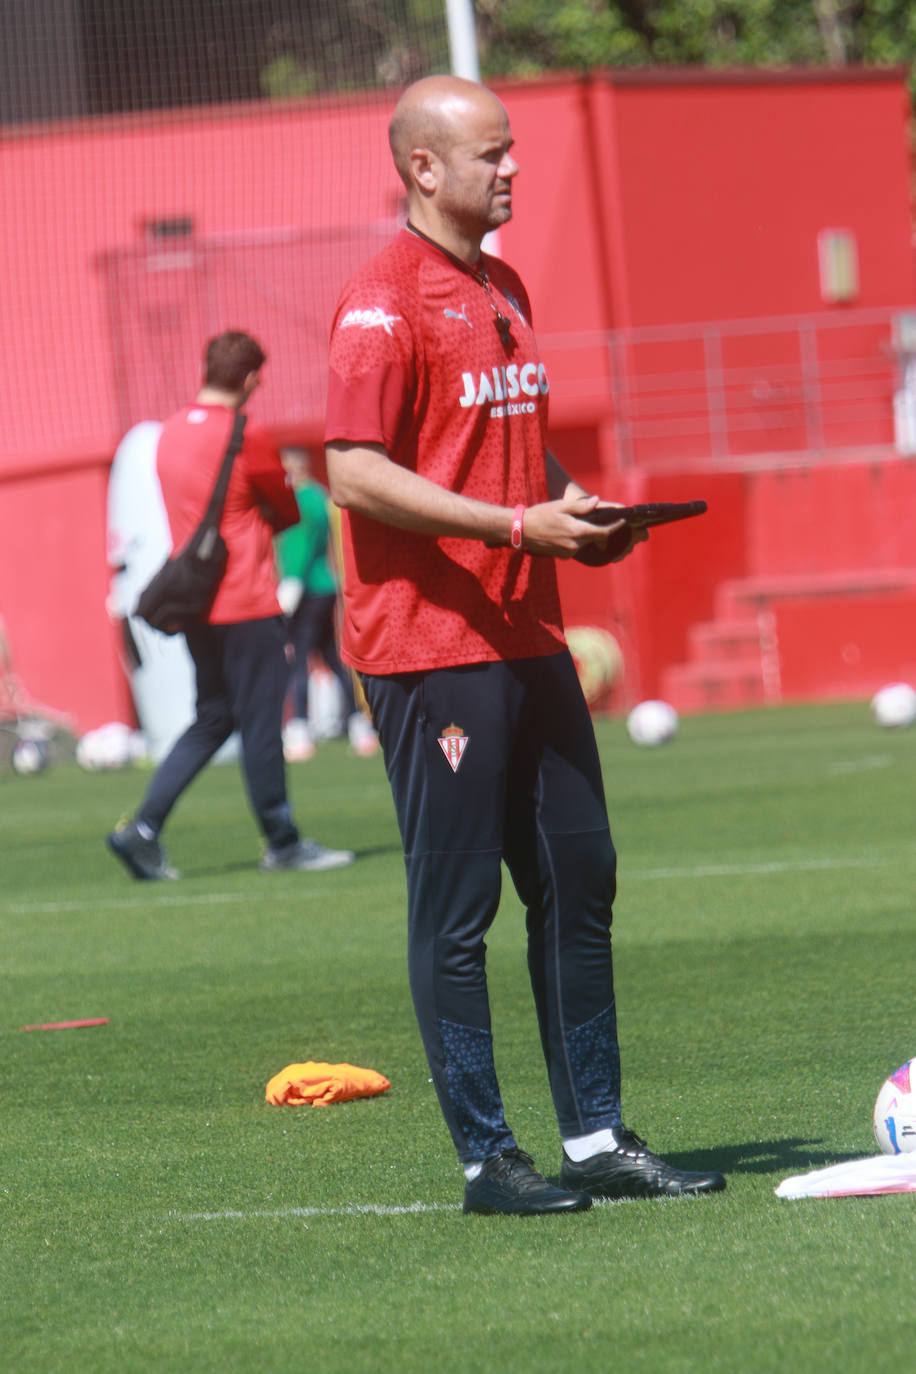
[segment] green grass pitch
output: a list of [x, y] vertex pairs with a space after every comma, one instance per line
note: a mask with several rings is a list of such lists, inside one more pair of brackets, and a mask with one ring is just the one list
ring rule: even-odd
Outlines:
[[[235, 767], [210, 768], [182, 801], [166, 835], [170, 858], [186, 875], [179, 884], [133, 883], [104, 848], [104, 832], [137, 802], [145, 777], [137, 771], [89, 775], [61, 764], [31, 779], [0, 774], [0, 1091], [0, 1334], [4, 1367], [19, 1374], [93, 1374], [326, 1371], [576, 1371], [895, 1371], [911, 1363], [914, 1337], [911, 1263], [916, 1196], [789, 1202], [773, 1195], [782, 1177], [874, 1151], [870, 1111], [883, 1078], [913, 1054], [916, 732], [879, 731], [862, 703], [687, 718], [671, 745], [637, 751], [618, 720], [597, 725], [620, 869], [614, 940], [626, 1120], [659, 1152], [683, 1166], [718, 1165], [728, 1174], [728, 1192], [706, 1199], [600, 1205], [584, 1216], [527, 1219], [464, 1217], [459, 1210], [463, 1182], [428, 1079], [405, 979], [404, 870], [382, 762], [355, 758], [335, 742], [289, 773], [303, 830], [360, 852], [351, 870], [313, 875], [258, 873], [259, 846]], [[510, 1124], [546, 1174], [556, 1177], [560, 1156], [525, 970], [523, 914], [509, 883], [488, 946], [496, 1048]], [[375, 1067], [394, 1084], [386, 1096], [324, 1109], [266, 1106], [265, 1082], [287, 1063], [313, 1058]], [[104, 1015], [110, 1023], [91, 1030], [23, 1033], [25, 1024]]]

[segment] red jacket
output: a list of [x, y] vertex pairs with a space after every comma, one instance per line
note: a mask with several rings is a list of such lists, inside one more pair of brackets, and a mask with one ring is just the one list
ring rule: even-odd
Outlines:
[[[247, 421], [243, 445], [234, 462], [220, 528], [228, 549], [228, 565], [207, 621], [212, 624], [225, 624], [280, 615], [272, 541], [274, 533], [299, 521], [298, 506], [276, 449], [264, 430]], [[171, 417], [163, 426], [157, 450], [157, 470], [175, 551], [183, 547], [192, 535], [206, 510], [229, 440], [235, 414], [228, 406], [191, 404]]]

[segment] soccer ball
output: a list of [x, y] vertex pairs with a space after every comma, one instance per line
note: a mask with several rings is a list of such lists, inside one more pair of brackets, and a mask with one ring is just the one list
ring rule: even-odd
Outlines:
[[883, 1084], [876, 1101], [874, 1111], [874, 1132], [879, 1148], [883, 1153], [891, 1155], [916, 1151], [916, 1060], [911, 1060], [901, 1066]]
[[646, 700], [634, 707], [627, 717], [626, 726], [629, 736], [634, 743], [642, 747], [657, 747], [671, 739], [677, 732], [679, 721], [677, 713], [669, 703], [658, 700]]
[[876, 723], [886, 728], [904, 728], [910, 726], [916, 719], [916, 691], [909, 684], [901, 682], [884, 686], [874, 696], [870, 705], [871, 713]]
[[586, 701], [591, 706], [607, 695], [620, 679], [624, 667], [621, 649], [615, 637], [608, 631], [593, 626], [567, 627], [566, 634], [567, 645], [572, 656]]
[[132, 761], [134, 745], [132, 739], [134, 733], [129, 726], [120, 722], [110, 722], [82, 736], [77, 745], [76, 756], [78, 765], [88, 771], [106, 771], [124, 768]]
[[11, 759], [12, 767], [17, 774], [24, 775], [32, 775], [42, 771], [48, 766], [48, 752], [43, 742], [37, 739], [21, 738], [17, 742], [13, 750]]

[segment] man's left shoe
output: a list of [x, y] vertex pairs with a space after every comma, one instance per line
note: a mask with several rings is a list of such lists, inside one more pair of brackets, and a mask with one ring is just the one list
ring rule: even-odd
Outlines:
[[585, 1189], [592, 1197], [615, 1198], [645, 1198], [691, 1196], [720, 1191], [726, 1187], [726, 1178], [717, 1171], [693, 1172], [678, 1169], [651, 1153], [642, 1139], [625, 1128], [615, 1128], [617, 1144], [614, 1149], [602, 1151], [581, 1162], [574, 1162], [564, 1153], [560, 1176], [561, 1187], [568, 1189]]
[[272, 872], [281, 871], [320, 871], [338, 868], [352, 864], [355, 859], [354, 851], [329, 849], [310, 839], [300, 839], [292, 844], [281, 848], [268, 848], [259, 866], [262, 871]]

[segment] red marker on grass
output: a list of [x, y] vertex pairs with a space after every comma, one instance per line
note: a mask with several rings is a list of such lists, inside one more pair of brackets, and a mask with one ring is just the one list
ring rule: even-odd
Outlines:
[[108, 1024], [109, 1018], [88, 1018], [75, 1020], [27, 1025], [22, 1027], [22, 1031], [74, 1029]]

